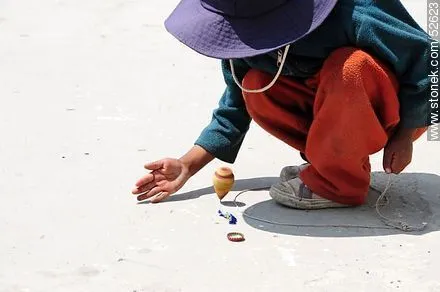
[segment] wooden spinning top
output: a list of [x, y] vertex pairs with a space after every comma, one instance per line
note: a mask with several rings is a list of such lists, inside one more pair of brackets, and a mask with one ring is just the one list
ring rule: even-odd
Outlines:
[[234, 184], [234, 175], [231, 169], [227, 167], [220, 167], [215, 173], [213, 177], [213, 183], [214, 189], [216, 193], [220, 200], [222, 200], [229, 192], [232, 188]]

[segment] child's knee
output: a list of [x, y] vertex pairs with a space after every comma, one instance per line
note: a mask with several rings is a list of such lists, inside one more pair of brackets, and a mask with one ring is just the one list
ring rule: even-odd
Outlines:
[[349, 83], [350, 84], [359, 82], [359, 81], [371, 78], [375, 79], [380, 78], [385, 78], [390, 79], [394, 86], [397, 86], [396, 78], [390, 69], [384, 64], [365, 51], [352, 47], [343, 47], [332, 52], [325, 62], [322, 69], [321, 76], [324, 80], [327, 76], [334, 80], [335, 78]]
[[348, 47], [344, 47], [333, 52], [324, 63], [320, 76], [321, 80], [321, 86], [328, 88], [337, 88], [337, 92], [356, 93], [349, 98], [363, 98], [361, 93], [364, 92], [366, 97], [376, 99], [385, 98], [389, 100], [394, 100], [397, 104], [397, 95], [399, 84], [395, 75], [386, 65], [366, 52], [359, 49]]

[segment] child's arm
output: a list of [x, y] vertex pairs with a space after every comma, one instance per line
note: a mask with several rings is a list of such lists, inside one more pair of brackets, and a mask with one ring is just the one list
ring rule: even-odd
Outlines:
[[183, 156], [179, 159], [185, 166], [188, 170], [188, 178], [192, 177], [194, 175], [210, 162], [214, 159], [214, 156], [203, 148], [197, 145], [195, 145]]
[[[211, 122], [203, 131], [195, 143], [210, 153], [215, 157], [223, 161], [230, 163], [234, 162], [250, 125], [251, 119], [247, 111], [241, 90], [234, 82], [228, 61], [222, 61], [222, 68], [225, 81], [227, 87], [220, 100], [218, 108], [214, 110]], [[237, 77], [241, 83], [245, 75], [249, 71], [249, 66], [242, 60], [234, 60], [235, 69]]]
[[[241, 91], [234, 82], [227, 62], [223, 62], [223, 71], [227, 87], [219, 103], [219, 107], [214, 111], [211, 123], [205, 128], [193, 147], [183, 156], [179, 159], [167, 158], [154, 162], [146, 164], [145, 168], [151, 171], [138, 180], [132, 193], [137, 196], [140, 201], [154, 197], [151, 202], [158, 202], [181, 189], [188, 180], [211, 161], [215, 158], [217, 158], [230, 163], [234, 162], [249, 126], [251, 119], [247, 112]], [[238, 79], [242, 80], [248, 69], [246, 64], [240, 60], [236, 60]]]

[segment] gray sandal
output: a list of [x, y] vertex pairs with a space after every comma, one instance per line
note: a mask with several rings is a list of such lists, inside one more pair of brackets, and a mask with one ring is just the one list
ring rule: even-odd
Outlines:
[[280, 178], [281, 182], [285, 182], [291, 179], [293, 179], [299, 176], [299, 173], [309, 166], [311, 164], [307, 163], [304, 163], [304, 164], [297, 166], [287, 166], [282, 169], [280, 174]]
[[305, 210], [309, 210], [329, 208], [333, 208], [350, 207], [349, 205], [345, 205], [320, 197], [312, 192], [302, 181], [299, 177], [297, 177], [287, 181], [276, 184], [271, 187], [269, 193], [272, 198], [278, 203], [292, 208]]

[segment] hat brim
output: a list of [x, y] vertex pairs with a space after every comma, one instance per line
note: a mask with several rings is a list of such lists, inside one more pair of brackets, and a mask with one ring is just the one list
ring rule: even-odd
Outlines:
[[333, 9], [338, 0], [292, 0], [266, 14], [253, 18], [237, 18], [221, 15], [204, 8], [199, 0], [182, 0], [165, 22], [166, 29], [180, 41], [197, 52], [209, 57], [220, 59], [229, 59], [250, 57], [266, 53], [282, 47], [301, 39], [321, 25]]

